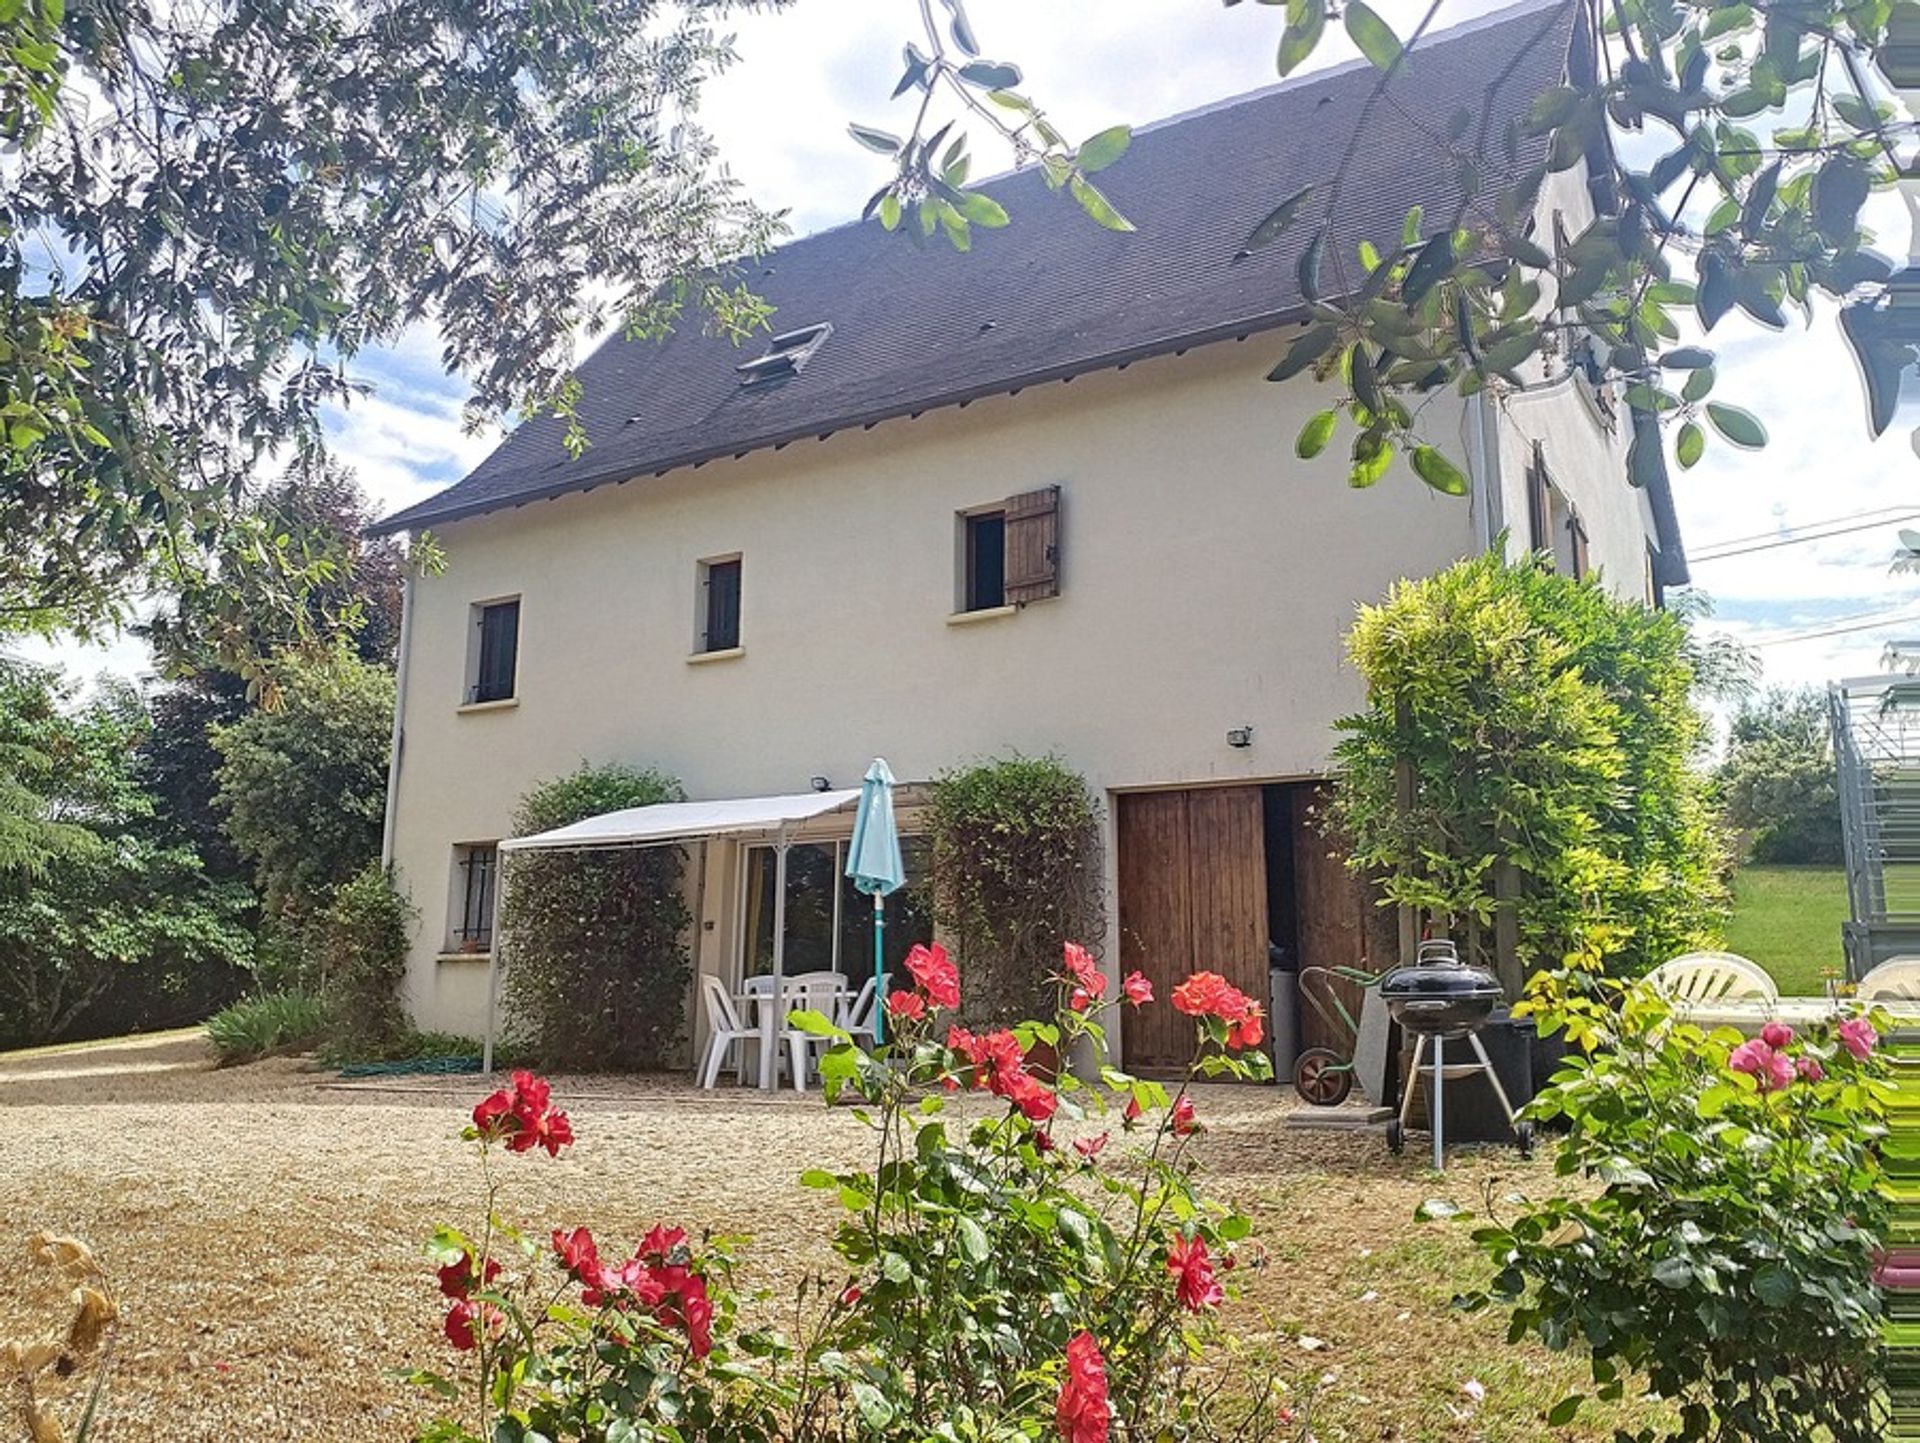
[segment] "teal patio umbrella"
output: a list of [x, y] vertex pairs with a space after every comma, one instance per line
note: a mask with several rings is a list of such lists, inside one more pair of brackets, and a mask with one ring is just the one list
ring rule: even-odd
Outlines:
[[874, 761], [865, 775], [845, 873], [858, 891], [874, 899], [874, 1034], [876, 1043], [884, 1041], [885, 991], [885, 897], [904, 885], [905, 875], [893, 804], [894, 778], [883, 758]]

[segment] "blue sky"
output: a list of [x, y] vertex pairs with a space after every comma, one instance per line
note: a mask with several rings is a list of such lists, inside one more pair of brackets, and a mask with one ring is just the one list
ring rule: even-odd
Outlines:
[[[889, 103], [902, 43], [918, 30], [914, 0], [807, 0], [785, 14], [742, 17], [735, 26], [742, 62], [710, 88], [701, 113], [735, 173], [762, 204], [786, 210], [797, 234], [849, 219], [887, 174], [887, 161], [857, 148], [845, 134], [848, 120], [905, 127], [904, 101]], [[1722, 356], [1717, 396], [1746, 406], [1766, 420], [1773, 444], [1757, 454], [1714, 445], [1700, 466], [1675, 478], [1688, 549], [1880, 508], [1920, 507], [1920, 465], [1912, 441], [1920, 408], [1871, 444], [1853, 368], [1828, 315], [1809, 330], [1772, 336], [1743, 322], [1724, 323], [1711, 340]], [[1122, 121], [1141, 123], [1270, 83], [1284, 10], [1268, 5], [1221, 6], [1217, 0], [968, 0], [985, 51], [1023, 65], [1030, 93], [1076, 138]], [[1888, 640], [1920, 636], [1920, 578], [1888, 575], [1892, 522], [1831, 540], [1698, 564], [1695, 581], [1713, 596], [1723, 628], [1758, 646], [1770, 680], [1799, 682], [1875, 671]], [[460, 424], [461, 384], [441, 372], [431, 334], [363, 359], [361, 370], [375, 394], [331, 418], [336, 447], [384, 512], [418, 499], [458, 478], [490, 449], [498, 434], [467, 435]], [[65, 644], [46, 649], [83, 674], [106, 668], [133, 673], [145, 666], [142, 647], [129, 639], [100, 649]], [[1877, 210], [1889, 254], [1904, 250], [1907, 225], [1890, 198]], [[1405, 33], [1423, 7], [1413, 0], [1376, 0], [1376, 7]], [[976, 175], [1006, 164], [975, 125]], [[1394, 506], [1417, 481], [1407, 474], [1372, 492], [1381, 506]], [[1455, 0], [1441, 14], [1449, 24], [1496, 7], [1481, 0]], [[1330, 36], [1315, 64], [1352, 57], [1342, 37]], [[1870, 623], [1824, 638], [1803, 633]]]

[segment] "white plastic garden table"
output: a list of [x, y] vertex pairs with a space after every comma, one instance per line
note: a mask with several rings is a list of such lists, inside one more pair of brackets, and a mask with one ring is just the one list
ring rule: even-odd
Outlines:
[[1770, 999], [1754, 997], [1720, 999], [1677, 1006], [1676, 1011], [1688, 1021], [1703, 1027], [1731, 1026], [1749, 1034], [1756, 1034], [1770, 1022], [1778, 1021], [1797, 1028], [1860, 1012], [1869, 1006], [1887, 1013], [1903, 1028], [1920, 1028], [1920, 1001], [1900, 1000], [1877, 1000], [1870, 1003], [1862, 999], [1788, 996]]
[[[758, 988], [744, 987], [733, 994], [734, 1003], [743, 1017], [751, 1013], [759, 1032], [759, 1087], [769, 1092], [778, 1086], [778, 1049], [787, 1016], [793, 1011], [811, 1007], [836, 1020], [855, 994], [844, 974], [835, 974], [837, 981], [828, 986], [819, 974], [799, 974], [781, 978], [780, 998], [776, 1005], [770, 985]], [[805, 1090], [803, 1069], [796, 1069], [793, 1081], [796, 1090]], [[771, 985], [773, 979], [765, 975], [755, 980]]]

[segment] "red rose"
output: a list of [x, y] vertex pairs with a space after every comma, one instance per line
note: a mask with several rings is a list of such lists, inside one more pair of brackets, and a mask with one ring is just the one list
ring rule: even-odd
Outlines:
[[473, 1109], [474, 1127], [487, 1139], [505, 1138], [508, 1151], [525, 1152], [542, 1145], [554, 1157], [560, 1148], [575, 1141], [567, 1113], [550, 1108], [550, 1084], [524, 1069], [512, 1073], [512, 1088], [497, 1090]]
[[[466, 1298], [474, 1289], [471, 1255], [467, 1254], [438, 1270], [439, 1287], [444, 1296], [454, 1299]], [[484, 1267], [484, 1282], [491, 1283], [502, 1271], [500, 1263], [489, 1258]]]
[[1050, 1088], [1023, 1070], [1006, 1075], [1001, 1085], [994, 1088], [996, 1093], [1005, 1097], [1012, 1103], [1032, 1122], [1044, 1122], [1053, 1116], [1059, 1105], [1059, 1098]]
[[1104, 995], [1107, 984], [1106, 976], [1092, 956], [1084, 947], [1072, 942], [1066, 942], [1063, 950], [1064, 966], [1068, 975], [1089, 998], [1098, 998]]
[[714, 1306], [707, 1292], [704, 1280], [696, 1275], [682, 1295], [681, 1313], [691, 1352], [695, 1359], [704, 1359], [711, 1350]]
[[857, 1285], [849, 1284], [839, 1296], [839, 1302], [841, 1306], [850, 1308], [855, 1306], [864, 1298], [864, 1292]]
[[1215, 1018], [1228, 1024], [1227, 1047], [1235, 1049], [1259, 1045], [1264, 1035], [1261, 1008], [1244, 993], [1216, 973], [1200, 972], [1193, 975], [1174, 989], [1172, 1001], [1176, 1009], [1190, 1016]]
[[889, 993], [886, 1002], [887, 1012], [894, 1018], [918, 1021], [926, 1016], [926, 1002], [918, 992], [897, 989]]
[[936, 943], [931, 946], [916, 944], [908, 953], [904, 965], [917, 984], [936, 1007], [952, 1009], [960, 1005], [960, 991], [958, 973], [943, 947]]
[[1169, 1247], [1166, 1265], [1169, 1272], [1175, 1277], [1177, 1297], [1182, 1306], [1194, 1312], [1218, 1305], [1224, 1298], [1224, 1291], [1216, 1278], [1205, 1239], [1177, 1237]]
[[492, 1136], [499, 1124], [511, 1114], [512, 1100], [508, 1092], [502, 1089], [491, 1094], [475, 1106], [472, 1115], [473, 1125], [484, 1135]]
[[1037, 1152], [1043, 1154], [1051, 1153], [1055, 1147], [1055, 1142], [1050, 1131], [1035, 1131], [1033, 1138], [1033, 1143]]
[[1242, 1016], [1230, 1023], [1226, 1045], [1233, 1050], [1258, 1046], [1264, 1038], [1262, 1010], [1256, 1005], [1250, 1004]]
[[677, 1253], [684, 1254], [689, 1242], [688, 1236], [684, 1229], [657, 1224], [644, 1236], [636, 1251], [636, 1256], [643, 1259], [664, 1262]]
[[597, 1269], [599, 1262], [596, 1243], [588, 1229], [583, 1226], [568, 1231], [556, 1229], [552, 1236], [554, 1250], [562, 1266], [577, 1279]]
[[1171, 1124], [1174, 1135], [1178, 1137], [1187, 1137], [1199, 1131], [1200, 1127], [1193, 1102], [1189, 1096], [1183, 1093], [1174, 1103], [1171, 1114]]
[[1123, 1109], [1122, 1115], [1124, 1127], [1130, 1130], [1142, 1115], [1142, 1109], [1137, 1097], [1130, 1095]]
[[1142, 972], [1135, 970], [1128, 974], [1123, 984], [1123, 991], [1128, 1002], [1136, 1007], [1145, 1005], [1155, 1000], [1151, 984]]
[[452, 1346], [461, 1351], [470, 1351], [475, 1348], [482, 1334], [497, 1331], [505, 1319], [499, 1309], [490, 1304], [461, 1299], [452, 1305], [443, 1324], [445, 1335]]
[[1217, 973], [1198, 971], [1176, 986], [1172, 994], [1172, 1004], [1176, 1010], [1191, 1016], [1219, 1016], [1227, 994], [1240, 995], [1236, 989]]
[[1074, 1139], [1073, 1147], [1084, 1158], [1090, 1160], [1098, 1156], [1108, 1143], [1110, 1138], [1110, 1132], [1103, 1132], [1095, 1137]]
[[1104, 1360], [1091, 1333], [1082, 1331], [1069, 1341], [1065, 1355], [1066, 1371], [1056, 1406], [1056, 1426], [1065, 1443], [1106, 1443], [1112, 1422]]

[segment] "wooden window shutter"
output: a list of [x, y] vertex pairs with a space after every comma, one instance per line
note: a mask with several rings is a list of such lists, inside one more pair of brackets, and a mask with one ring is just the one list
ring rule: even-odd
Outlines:
[[1056, 485], [1008, 497], [1005, 506], [1005, 600], [1007, 604], [1021, 605], [1059, 595], [1060, 527], [1060, 487]]
[[1571, 544], [1572, 566], [1572, 577], [1577, 580], [1583, 579], [1589, 572], [1589, 537], [1584, 525], [1577, 515], [1570, 518], [1568, 524]]

